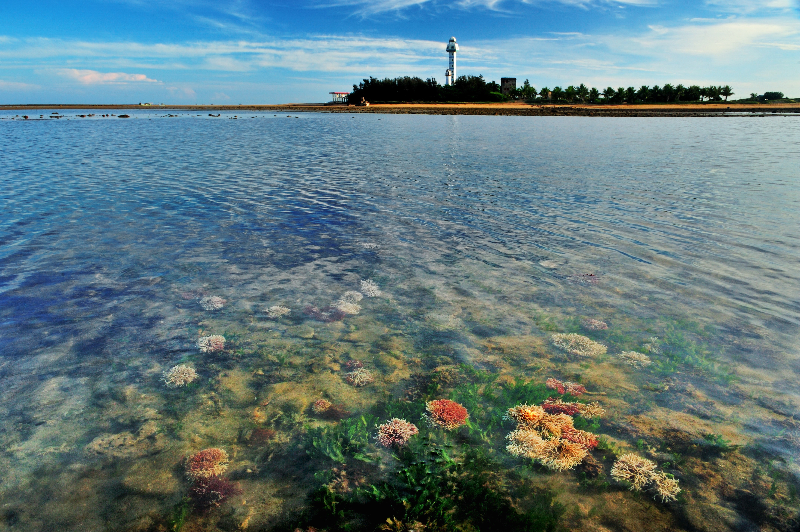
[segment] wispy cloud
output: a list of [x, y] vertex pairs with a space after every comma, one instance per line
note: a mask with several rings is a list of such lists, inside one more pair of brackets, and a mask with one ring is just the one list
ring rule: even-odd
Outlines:
[[84, 85], [111, 84], [142, 83], [160, 83], [158, 80], [152, 79], [143, 74], [132, 74], [120, 72], [111, 72], [105, 73], [93, 70], [65, 69], [58, 69], [56, 72], [58, 75], [73, 79]]
[[39, 89], [42, 88], [38, 85], [26, 83], [0, 80], [0, 90], [9, 91], [26, 91]]
[[659, 0], [451, 0], [325, 0], [315, 5], [319, 7], [331, 7], [352, 6], [356, 7], [356, 14], [365, 16], [391, 12], [399, 12], [414, 7], [427, 7], [439, 9], [484, 9], [497, 11], [513, 9], [514, 4], [528, 4], [535, 5], [560, 4], [588, 9], [593, 7], [608, 6], [655, 6]]
[[720, 11], [728, 13], [744, 14], [748, 14], [772, 12], [786, 12], [800, 8], [800, 0], [705, 0], [706, 5]]

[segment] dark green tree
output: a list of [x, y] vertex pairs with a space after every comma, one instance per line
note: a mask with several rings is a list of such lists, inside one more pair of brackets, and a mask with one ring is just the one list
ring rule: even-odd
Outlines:
[[628, 104], [632, 104], [635, 103], [636, 99], [636, 89], [633, 87], [628, 87], [625, 91], [625, 100]]
[[589, 90], [582, 82], [577, 89], [577, 97], [584, 103], [586, 103], [589, 97], [589, 96], [590, 91]]
[[577, 91], [575, 87], [571, 85], [564, 90], [564, 96], [567, 101], [568, 102], [572, 103], [575, 99], [577, 95]]
[[556, 103], [560, 101], [564, 98], [564, 92], [562, 88], [558, 86], [554, 87], [551, 93], [552, 100]]
[[588, 100], [591, 103], [597, 103], [597, 100], [598, 102], [600, 96], [600, 92], [596, 88], [592, 87], [589, 91]]
[[616, 93], [616, 92], [612, 87], [608, 87], [602, 92], [605, 103], [611, 103], [613, 100]]
[[639, 101], [643, 103], [647, 103], [650, 92], [648, 86], [641, 86], [637, 91], [636, 96]]
[[724, 85], [726, 86], [721, 87], [720, 94], [725, 97], [725, 101], [727, 102], [728, 97], [734, 94], [731, 87], [728, 85]]
[[546, 100], [550, 100], [551, 98], [551, 92], [549, 88], [548, 87], [544, 87], [540, 90], [539, 94], [541, 99]]

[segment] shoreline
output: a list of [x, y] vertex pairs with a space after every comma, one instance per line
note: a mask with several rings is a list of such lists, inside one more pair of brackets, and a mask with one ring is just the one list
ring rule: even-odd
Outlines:
[[397, 114], [532, 116], [589, 116], [612, 117], [680, 117], [707, 116], [735, 116], [742, 114], [753, 116], [766, 116], [777, 114], [784, 116], [788, 114], [800, 116], [800, 103], [778, 103], [748, 104], [730, 103], [611, 105], [596, 104], [532, 105], [519, 102], [498, 103], [424, 103], [374, 104], [367, 107], [351, 106], [339, 104], [219, 105], [158, 105], [146, 106], [135, 104], [106, 105], [78, 104], [0, 105], [0, 111], [87, 110], [151, 110], [174, 111], [248, 111], [350, 113]]

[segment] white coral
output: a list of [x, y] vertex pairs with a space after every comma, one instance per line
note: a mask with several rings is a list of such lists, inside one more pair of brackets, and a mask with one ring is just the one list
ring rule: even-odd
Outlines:
[[365, 280], [361, 280], [361, 292], [368, 297], [377, 297], [381, 295], [381, 291], [376, 283], [369, 279]]
[[271, 319], [276, 319], [281, 317], [289, 313], [290, 313], [290, 309], [286, 307], [278, 305], [274, 305], [267, 309], [267, 316]]

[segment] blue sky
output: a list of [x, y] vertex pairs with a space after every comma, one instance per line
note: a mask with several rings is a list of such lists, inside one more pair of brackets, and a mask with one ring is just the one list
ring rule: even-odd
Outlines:
[[585, 83], [598, 88], [672, 83], [732, 85], [736, 97], [776, 90], [800, 98], [800, 0], [623, 0], [195, 0], [1, 0], [0, 13], [0, 103], [116, 103], [139, 102], [243, 104], [326, 101], [328, 91], [347, 90], [364, 77], [418, 76], [443, 81], [447, 65], [446, 42], [452, 34], [459, 40], [458, 74], [484, 75], [489, 80], [515, 76], [520, 84], [526, 78], [536, 87]]

